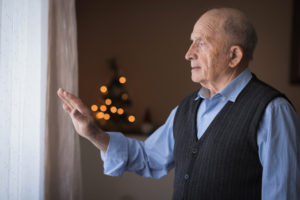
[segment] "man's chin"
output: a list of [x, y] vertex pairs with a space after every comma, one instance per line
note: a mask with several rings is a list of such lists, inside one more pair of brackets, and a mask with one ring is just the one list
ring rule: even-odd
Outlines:
[[199, 77], [194, 77], [192, 74], [191, 79], [194, 83], [199, 83], [200, 85], [202, 81], [203, 83], [203, 79]]

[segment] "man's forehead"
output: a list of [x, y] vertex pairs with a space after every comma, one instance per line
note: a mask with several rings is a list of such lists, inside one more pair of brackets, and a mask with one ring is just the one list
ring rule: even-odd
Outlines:
[[193, 28], [193, 30], [191, 34], [191, 39], [199, 39], [197, 38], [204, 39], [208, 39], [216, 34], [219, 28], [220, 21], [218, 21], [214, 18], [206, 17], [204, 18], [200, 17], [200, 18], [196, 23]]

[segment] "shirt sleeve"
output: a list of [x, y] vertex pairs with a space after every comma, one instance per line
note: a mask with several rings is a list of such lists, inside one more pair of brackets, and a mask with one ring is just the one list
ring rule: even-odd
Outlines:
[[299, 117], [293, 108], [286, 99], [279, 97], [270, 102], [267, 107], [259, 127], [257, 140], [260, 160], [263, 167], [262, 182], [262, 200], [273, 200], [277, 199], [284, 200], [295, 200], [300, 199], [300, 143], [300, 121]]
[[174, 167], [174, 161], [173, 152], [174, 148], [173, 125], [174, 118], [177, 108], [177, 106], [170, 114], [166, 122], [151, 135], [145, 142], [130, 138], [126, 137], [121, 133], [117, 132], [107, 132], [110, 136], [110, 140], [108, 148], [105, 154], [101, 151], [101, 157], [104, 163], [104, 172], [106, 175], [117, 176], [121, 176], [124, 171], [129, 171], [134, 172], [142, 176], [147, 177], [156, 178], [160, 178], [168, 173], [168, 171]]

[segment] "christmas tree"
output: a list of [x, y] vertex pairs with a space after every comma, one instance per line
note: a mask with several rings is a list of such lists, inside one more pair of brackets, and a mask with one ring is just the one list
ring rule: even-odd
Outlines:
[[92, 110], [95, 118], [99, 123], [101, 127], [105, 130], [116, 131], [125, 131], [133, 128], [135, 120], [135, 116], [128, 111], [132, 103], [128, 93], [125, 86], [127, 81], [126, 77], [121, 74], [114, 58], [109, 61], [109, 66], [113, 72], [113, 76], [109, 84], [100, 86], [99, 90], [100, 94], [100, 98], [98, 99], [98, 103], [91, 106], [91, 110]]

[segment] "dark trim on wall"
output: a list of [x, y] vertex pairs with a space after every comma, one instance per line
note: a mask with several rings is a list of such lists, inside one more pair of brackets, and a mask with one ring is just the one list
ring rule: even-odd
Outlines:
[[293, 5], [293, 12], [292, 35], [292, 40], [291, 45], [292, 49], [291, 54], [291, 67], [290, 80], [292, 84], [300, 84], [300, 11], [300, 1], [298, 0], [294, 0]]

